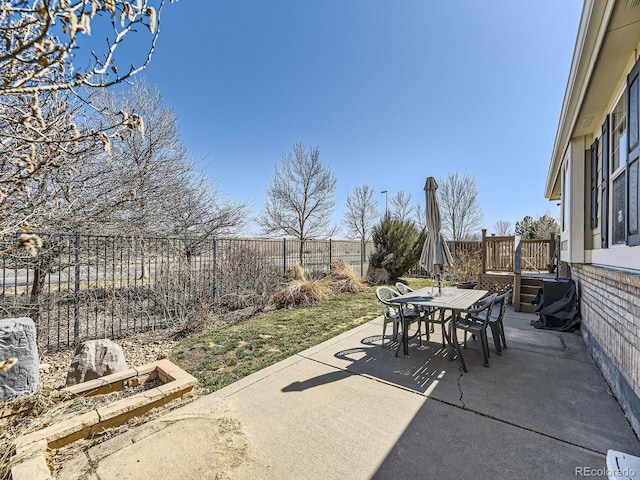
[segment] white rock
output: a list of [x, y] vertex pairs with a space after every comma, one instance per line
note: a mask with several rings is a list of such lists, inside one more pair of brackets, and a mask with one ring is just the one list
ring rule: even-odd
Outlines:
[[125, 370], [128, 368], [122, 348], [111, 340], [104, 339], [86, 341], [76, 349], [74, 357], [67, 373], [66, 385], [70, 386], [107, 375]]

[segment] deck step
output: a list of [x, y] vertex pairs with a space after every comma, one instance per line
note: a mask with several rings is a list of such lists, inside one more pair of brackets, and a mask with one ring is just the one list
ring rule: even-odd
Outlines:
[[536, 295], [542, 287], [526, 285], [521, 285], [521, 294]]
[[543, 287], [545, 278], [526, 276], [521, 276], [520, 291], [520, 312], [532, 313], [536, 311], [537, 305], [530, 304], [532, 301]]

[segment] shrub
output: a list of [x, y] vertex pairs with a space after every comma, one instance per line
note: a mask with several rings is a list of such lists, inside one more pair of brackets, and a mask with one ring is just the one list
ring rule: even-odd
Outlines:
[[351, 266], [342, 259], [338, 259], [331, 262], [330, 279], [332, 284], [332, 288], [336, 294], [355, 292], [360, 292], [366, 289], [366, 287], [360, 276], [353, 270]]
[[145, 313], [152, 317], [159, 316], [175, 326], [183, 326], [197, 318], [204, 312], [212, 310], [214, 303], [214, 279], [213, 269], [208, 265], [196, 270], [186, 259], [181, 259], [161, 269], [156, 273], [156, 281], [147, 288], [137, 290], [127, 290], [124, 295], [137, 295], [137, 302], [143, 302], [147, 296], [150, 302]]
[[459, 282], [474, 281], [478, 281], [478, 276], [481, 270], [481, 257], [482, 256], [469, 251], [457, 250], [453, 256], [453, 261], [449, 268], [452, 274], [453, 280]]
[[375, 247], [375, 252], [371, 254], [369, 261], [371, 267], [388, 271], [390, 281], [395, 281], [416, 265], [420, 257], [426, 236], [426, 232], [418, 230], [413, 222], [392, 219], [389, 215], [385, 215], [381, 222], [373, 228], [372, 237]]
[[291, 269], [290, 273], [294, 280], [297, 280], [302, 282], [306, 282], [306, 280], [305, 273], [303, 267], [299, 264], [295, 264]]
[[388, 285], [390, 282], [390, 277], [389, 273], [386, 269], [373, 267], [370, 264], [367, 271], [367, 282], [372, 285]]
[[278, 308], [286, 308], [300, 306], [306, 306], [327, 300], [333, 297], [333, 291], [331, 287], [331, 283], [327, 281], [310, 281], [292, 280], [272, 296], [272, 303]]
[[250, 245], [240, 244], [232, 244], [223, 250], [216, 275], [217, 301], [220, 306], [229, 310], [235, 310], [253, 306], [259, 309], [264, 307], [273, 293], [276, 289], [281, 278], [264, 255]]

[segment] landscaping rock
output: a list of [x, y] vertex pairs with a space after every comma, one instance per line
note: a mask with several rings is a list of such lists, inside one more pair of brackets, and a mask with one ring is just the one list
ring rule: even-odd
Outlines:
[[36, 340], [36, 326], [31, 318], [13, 318], [0, 320], [0, 362], [4, 362], [10, 359], [16, 359], [5, 364], [5, 368], [0, 370], [0, 402], [9, 400], [22, 395], [28, 395], [36, 392], [39, 385], [39, 357]]
[[128, 368], [122, 348], [111, 340], [105, 339], [99, 339], [85, 342], [76, 349], [71, 365], [68, 370], [67, 375], [66, 386], [70, 386], [107, 375], [125, 370]]

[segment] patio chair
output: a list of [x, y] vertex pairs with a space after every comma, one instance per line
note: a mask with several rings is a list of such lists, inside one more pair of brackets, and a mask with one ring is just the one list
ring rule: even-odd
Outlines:
[[640, 471], [640, 457], [635, 456], [615, 450], [609, 449], [607, 452], [606, 461], [608, 480], [625, 480], [635, 478], [635, 474]]
[[[493, 294], [479, 301], [476, 307], [462, 311], [455, 320], [455, 329], [464, 330], [464, 347], [466, 350], [467, 344], [467, 336], [469, 333], [480, 338], [482, 348], [484, 363], [484, 367], [489, 367], [489, 351], [487, 333], [492, 307], [497, 295]], [[460, 358], [464, 370], [466, 371], [466, 367], [462, 353], [458, 343], [456, 334], [452, 331], [457, 352]]]
[[402, 282], [396, 282], [395, 287], [396, 285], [396, 289], [401, 293], [399, 294], [404, 294], [409, 293], [414, 291], [414, 290]]
[[[405, 294], [413, 292], [415, 290], [409, 287], [405, 284], [401, 282], [396, 282], [396, 284], [395, 285], [400, 294]], [[431, 307], [424, 306], [418, 305], [416, 305], [415, 308], [420, 312], [430, 313], [434, 309]]]
[[[428, 342], [430, 338], [430, 333], [434, 333], [434, 325], [438, 323], [441, 327], [442, 337], [442, 346], [445, 347], [446, 333], [445, 325], [451, 318], [451, 316], [447, 317], [445, 309], [438, 309], [433, 307], [421, 306], [417, 305], [416, 308], [422, 313], [425, 320], [425, 329]], [[401, 294], [413, 292], [414, 290], [401, 282], [397, 282], [396, 287]]]
[[[376, 287], [376, 296], [382, 305], [383, 313], [383, 325], [382, 346], [384, 346], [384, 340], [388, 323], [393, 323], [393, 335], [394, 341], [397, 337], [399, 328], [402, 322], [399, 311], [400, 307], [398, 304], [391, 303], [388, 301], [400, 295], [391, 288], [384, 286]], [[420, 331], [422, 317], [415, 307], [409, 306], [403, 308], [402, 312], [408, 324], [418, 321], [418, 334]]]
[[504, 331], [503, 319], [505, 314], [507, 304], [512, 293], [512, 289], [509, 289], [508, 291], [496, 297], [493, 304], [489, 321], [489, 326], [491, 330], [495, 348], [497, 355], [502, 355], [502, 348], [507, 348], [506, 339]]

